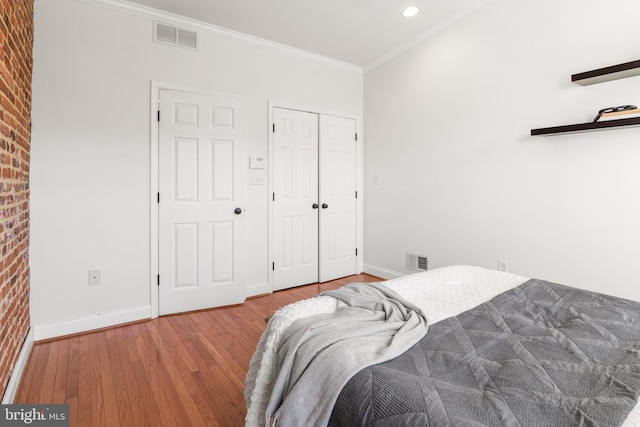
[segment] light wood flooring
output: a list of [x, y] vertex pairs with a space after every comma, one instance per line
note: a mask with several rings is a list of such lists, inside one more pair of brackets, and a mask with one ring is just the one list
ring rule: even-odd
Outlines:
[[249, 363], [260, 336], [266, 326], [265, 319], [278, 309], [289, 303], [314, 296], [323, 291], [337, 288], [352, 281], [373, 282], [381, 279], [363, 274], [321, 284], [307, 285], [249, 299], [242, 305], [174, 315], [44, 342], [35, 343], [14, 403], [45, 404], [70, 404], [70, 425], [83, 427], [116, 426], [218, 426], [231, 427], [243, 425], [246, 412], [244, 400], [244, 382]]

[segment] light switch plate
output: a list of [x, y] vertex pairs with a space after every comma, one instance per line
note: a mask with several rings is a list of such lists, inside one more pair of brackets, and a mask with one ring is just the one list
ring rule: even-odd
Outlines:
[[264, 185], [265, 183], [265, 179], [263, 174], [261, 173], [253, 173], [255, 174], [250, 174], [249, 179], [249, 184], [252, 185]]

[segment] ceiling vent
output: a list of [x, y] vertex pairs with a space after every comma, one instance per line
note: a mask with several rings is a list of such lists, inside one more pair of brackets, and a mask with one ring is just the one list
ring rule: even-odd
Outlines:
[[411, 270], [420, 271], [424, 271], [428, 270], [428, 257], [407, 253], [406, 256], [406, 263], [407, 269]]
[[161, 22], [154, 22], [154, 41], [156, 42], [194, 50], [198, 50], [198, 33]]

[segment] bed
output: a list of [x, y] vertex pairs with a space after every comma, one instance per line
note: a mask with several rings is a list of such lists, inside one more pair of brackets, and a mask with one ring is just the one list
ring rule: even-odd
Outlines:
[[[355, 426], [470, 425], [640, 426], [640, 410], [637, 402], [640, 391], [640, 303], [502, 272], [471, 266], [450, 266], [374, 284], [355, 284], [286, 306], [272, 315], [254, 353], [245, 382], [246, 426], [274, 425], [279, 427], [304, 425]], [[354, 307], [364, 299], [363, 307]]]

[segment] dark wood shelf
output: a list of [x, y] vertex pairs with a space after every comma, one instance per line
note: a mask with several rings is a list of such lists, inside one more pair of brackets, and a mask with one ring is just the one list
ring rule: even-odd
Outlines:
[[[630, 62], [602, 68], [572, 75], [571, 78], [572, 82], [584, 86], [636, 76], [640, 76], [640, 60], [635, 60]], [[534, 129], [531, 130], [531, 136], [547, 136], [572, 133], [586, 132], [627, 127], [640, 126], [640, 117], [633, 117], [613, 120], [566, 125]]]
[[531, 136], [549, 136], [561, 134], [572, 133], [596, 131], [600, 130], [616, 128], [640, 126], [640, 117], [633, 117], [635, 118], [630, 118], [598, 122], [594, 122], [575, 124], [543, 128], [533, 129], [531, 131]]
[[640, 75], [640, 60], [634, 61], [598, 69], [577, 74], [572, 75], [571, 78], [572, 82], [583, 86], [605, 82]]

